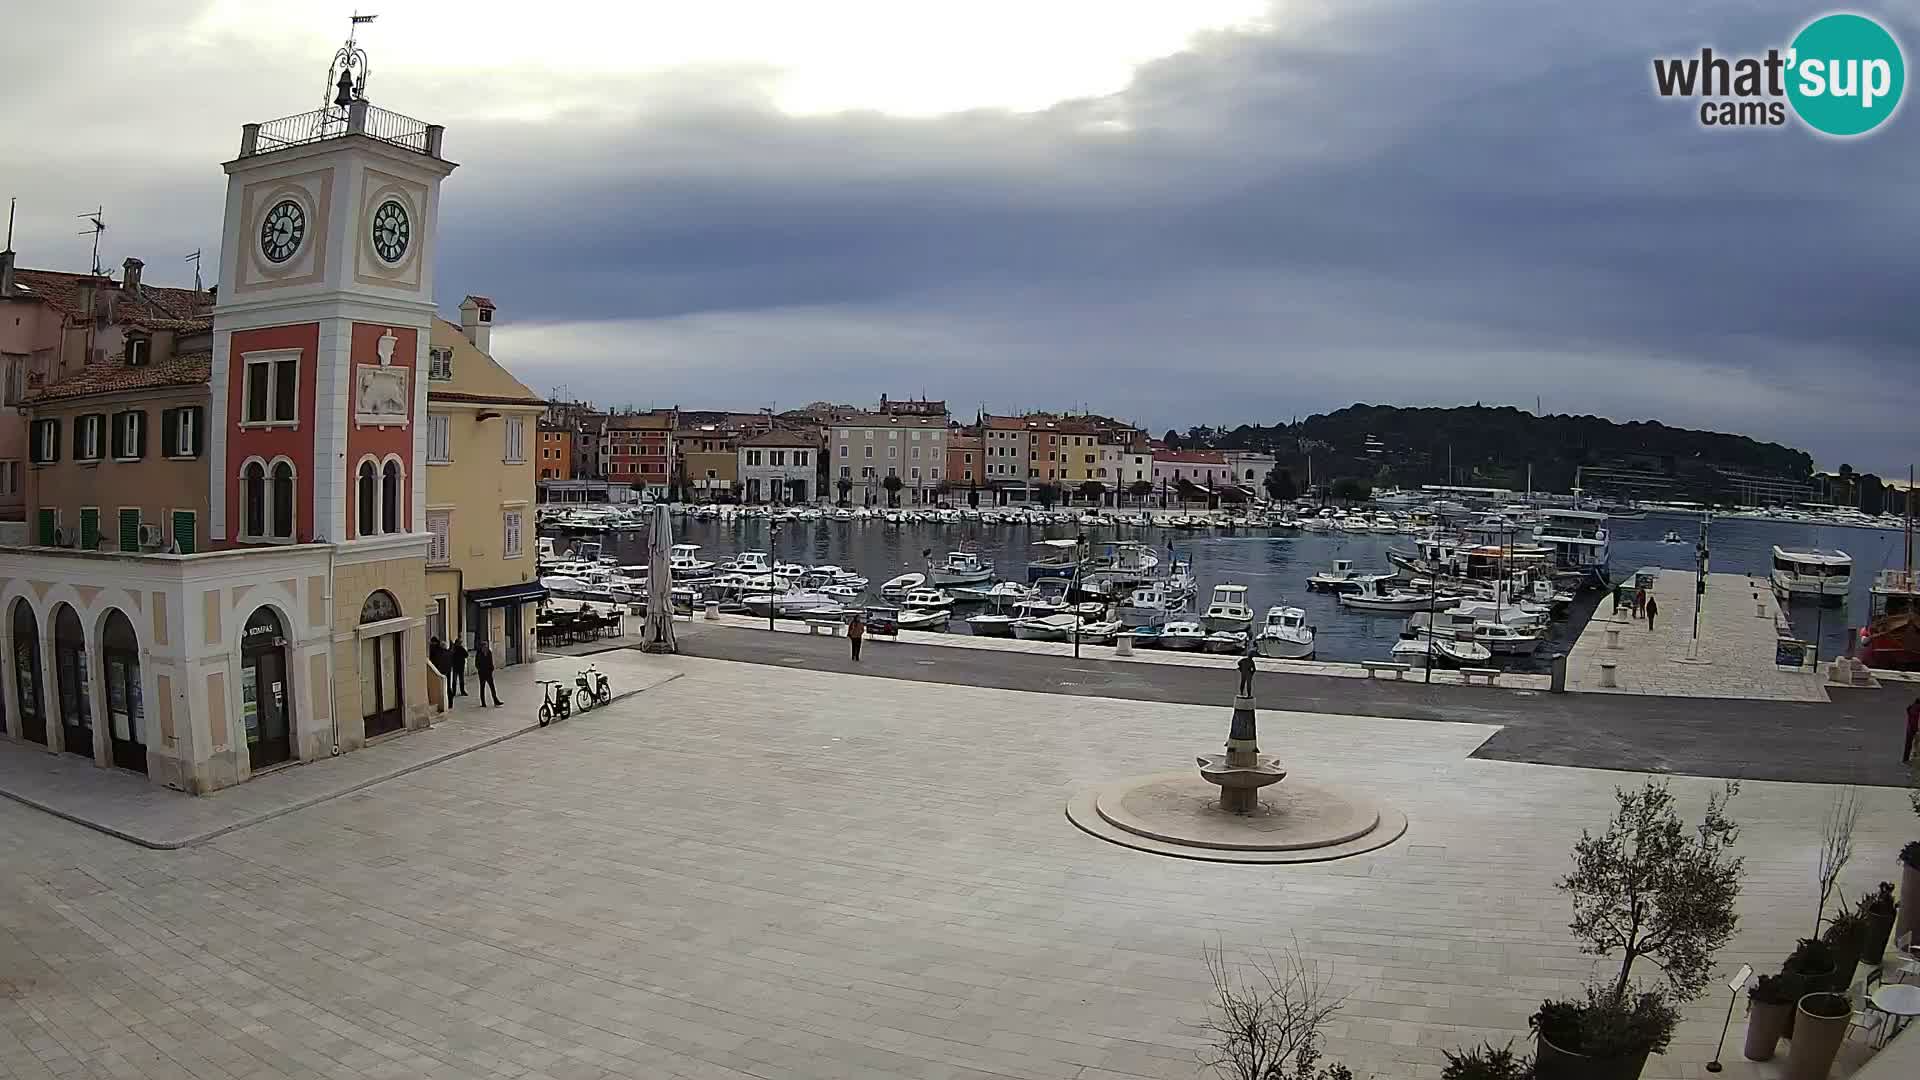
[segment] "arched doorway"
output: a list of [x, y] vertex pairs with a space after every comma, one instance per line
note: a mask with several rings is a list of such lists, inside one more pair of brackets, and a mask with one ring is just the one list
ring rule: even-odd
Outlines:
[[404, 626], [398, 624], [402, 614], [395, 598], [386, 590], [375, 590], [365, 601], [360, 619], [362, 628], [392, 622], [394, 627], [362, 632], [359, 669], [363, 719], [367, 738], [398, 730], [404, 726], [404, 697], [403, 660]]
[[138, 642], [131, 622], [119, 609], [109, 610], [103, 629], [101, 646], [106, 701], [109, 714], [109, 734], [112, 760], [116, 766], [144, 773], [147, 769], [147, 754]]
[[244, 625], [241, 646], [241, 706], [251, 768], [257, 770], [292, 759], [291, 718], [285, 633], [279, 617], [271, 607], [257, 608]]
[[36, 616], [27, 600], [19, 599], [14, 602], [11, 618], [12, 662], [23, 739], [47, 745], [44, 704], [40, 690], [42, 683], [41, 651]]
[[88, 685], [88, 670], [84, 633], [80, 619], [71, 605], [62, 604], [56, 609], [53, 622], [58, 704], [65, 746], [68, 752], [89, 758], [94, 756], [94, 741]]

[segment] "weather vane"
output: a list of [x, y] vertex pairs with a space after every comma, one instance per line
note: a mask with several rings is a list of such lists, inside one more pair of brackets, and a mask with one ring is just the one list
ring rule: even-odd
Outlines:
[[357, 26], [375, 21], [376, 15], [361, 15], [356, 12], [351, 17], [349, 37], [334, 56], [329, 69], [323, 103], [323, 111], [335, 106], [343, 110], [357, 100], [364, 100], [369, 69], [367, 53], [356, 44]]

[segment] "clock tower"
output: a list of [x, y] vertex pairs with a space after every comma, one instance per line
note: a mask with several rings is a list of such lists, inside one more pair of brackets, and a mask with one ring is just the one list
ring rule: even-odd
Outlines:
[[[214, 331], [207, 441], [211, 484], [208, 531], [214, 547], [262, 550], [328, 544], [334, 580], [328, 581], [337, 715], [365, 712], [367, 736], [392, 726], [423, 724], [428, 701], [424, 634], [426, 531], [424, 478], [427, 351], [432, 317], [440, 183], [456, 166], [442, 155], [443, 128], [373, 106], [366, 94], [367, 56], [350, 37], [334, 57], [321, 109], [243, 127], [238, 155], [223, 166], [229, 176]], [[384, 646], [369, 627], [393, 631]], [[352, 706], [355, 681], [365, 710]]]

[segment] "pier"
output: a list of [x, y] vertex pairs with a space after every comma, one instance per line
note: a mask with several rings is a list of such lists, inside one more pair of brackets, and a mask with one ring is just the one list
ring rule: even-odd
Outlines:
[[[1576, 692], [1819, 702], [1830, 700], [1814, 667], [1788, 668], [1775, 665], [1777, 639], [1789, 624], [1765, 579], [1741, 574], [1709, 574], [1700, 612], [1698, 642], [1693, 640], [1695, 574], [1681, 569], [1659, 572], [1649, 593], [1658, 603], [1658, 617], [1650, 630], [1644, 617], [1636, 620], [1627, 602], [1613, 613], [1610, 600], [1602, 603], [1568, 655], [1567, 690]], [[1605, 663], [1612, 663], [1613, 685], [1607, 686]], [[1617, 631], [1617, 644], [1609, 644], [1609, 631]]]

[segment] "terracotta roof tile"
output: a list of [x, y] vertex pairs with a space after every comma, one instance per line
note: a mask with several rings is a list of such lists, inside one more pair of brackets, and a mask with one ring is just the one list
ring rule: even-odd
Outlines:
[[80, 292], [83, 285], [92, 282], [115, 297], [115, 319], [117, 323], [143, 329], [191, 332], [208, 330], [211, 326], [213, 297], [209, 292], [142, 284], [137, 291], [127, 292], [107, 277], [23, 268], [16, 271], [15, 282], [23, 294], [40, 299], [71, 318], [82, 318], [90, 314], [82, 310]]
[[201, 352], [175, 356], [163, 362], [133, 368], [119, 363], [103, 363], [90, 365], [54, 383], [30, 392], [24, 400], [29, 404], [51, 403], [104, 394], [206, 384], [210, 380], [211, 352]]

